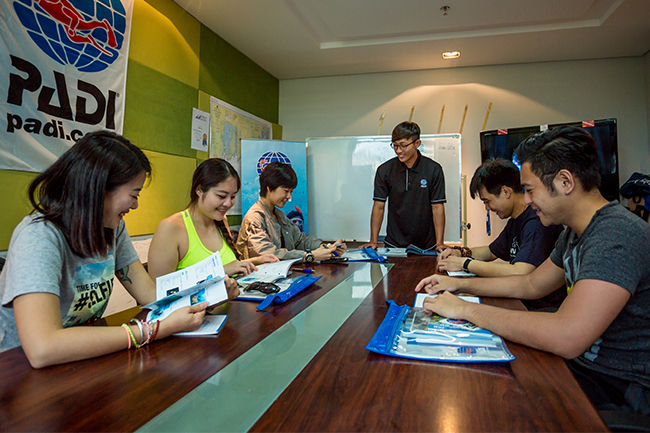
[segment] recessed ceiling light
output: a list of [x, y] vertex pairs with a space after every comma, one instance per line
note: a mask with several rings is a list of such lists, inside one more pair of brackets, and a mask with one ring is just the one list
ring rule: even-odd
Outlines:
[[460, 56], [460, 51], [449, 51], [447, 52], [443, 52], [442, 54], [442, 58], [445, 59], [452, 59], [459, 58]]

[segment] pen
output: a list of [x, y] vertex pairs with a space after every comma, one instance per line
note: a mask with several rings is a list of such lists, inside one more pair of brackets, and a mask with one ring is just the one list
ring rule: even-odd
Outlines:
[[314, 272], [313, 269], [306, 268], [302, 268], [301, 271], [307, 273], [312, 273]]

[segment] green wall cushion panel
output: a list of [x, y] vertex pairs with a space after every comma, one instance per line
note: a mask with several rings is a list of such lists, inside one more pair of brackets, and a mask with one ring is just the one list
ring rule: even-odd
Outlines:
[[190, 148], [191, 132], [192, 110], [198, 104], [198, 90], [131, 59], [129, 62], [126, 87], [126, 96], [124, 128], [124, 135], [135, 144], [141, 148], [150, 150], [195, 158], [197, 152]]
[[153, 172], [152, 180], [146, 184], [140, 195], [138, 209], [133, 210], [126, 215], [125, 220], [128, 232], [131, 236], [139, 235], [152, 234], [160, 221], [175, 213], [185, 209], [190, 200], [189, 193], [191, 185], [192, 176], [196, 167], [196, 159], [183, 157], [155, 152], [144, 151], [152, 164]]
[[200, 40], [201, 24], [194, 18], [171, 0], [136, 0], [134, 4], [129, 57], [155, 70], [178, 80], [198, 89]]
[[206, 27], [201, 25], [201, 37], [199, 89], [241, 109], [270, 122], [278, 123], [279, 117], [279, 80], [271, 75], [234, 48], [213, 32]]
[[30, 182], [39, 174], [35, 173], [9, 170], [0, 170], [0, 195], [2, 203], [0, 214], [0, 250], [7, 250], [14, 229], [22, 219], [32, 211], [32, 207], [27, 196], [27, 192]]

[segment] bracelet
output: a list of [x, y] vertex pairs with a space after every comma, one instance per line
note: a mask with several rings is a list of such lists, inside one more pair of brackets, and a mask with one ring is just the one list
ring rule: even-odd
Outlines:
[[156, 324], [151, 341], [155, 341], [155, 339], [157, 335], [159, 329], [160, 323], [159, 319], [158, 321], [157, 319]]
[[131, 332], [129, 326], [125, 323], [124, 323], [120, 326], [123, 328], [124, 328], [127, 335], [128, 346], [127, 349], [128, 351], [131, 347]]
[[[132, 341], [133, 345], [135, 348], [139, 348], [140, 346], [137, 342], [133, 333], [128, 325], [124, 324], [127, 331]], [[130, 349], [130, 346], [129, 347]]]
[[452, 248], [460, 251], [461, 253], [461, 257], [472, 257], [472, 251], [469, 247], [457, 246], [453, 246]]
[[462, 267], [465, 272], [470, 272], [468, 268], [470, 262], [474, 260], [472, 257], [468, 257], [465, 261]]
[[134, 323], [138, 328], [140, 332], [141, 336], [141, 340], [139, 347], [140, 347], [147, 343], [145, 343], [145, 334], [143, 328], [143, 323], [145, 322], [138, 321], [138, 320], [134, 318], [129, 321], [129, 323]]

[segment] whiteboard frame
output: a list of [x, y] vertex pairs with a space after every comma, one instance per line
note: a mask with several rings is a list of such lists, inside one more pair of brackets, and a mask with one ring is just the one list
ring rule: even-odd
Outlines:
[[[373, 202], [372, 197], [375, 173], [378, 165], [396, 156], [390, 146], [391, 136], [380, 136], [307, 138], [307, 168], [309, 207], [309, 222], [311, 234], [319, 238], [327, 240], [343, 238], [348, 241], [365, 242], [369, 240], [370, 232], [370, 216]], [[447, 201], [445, 205], [446, 223], [444, 239], [446, 243], [462, 243], [462, 197], [461, 134], [421, 134], [420, 152], [440, 163], [445, 174], [446, 197]], [[385, 236], [387, 214], [386, 210], [379, 236]]]

